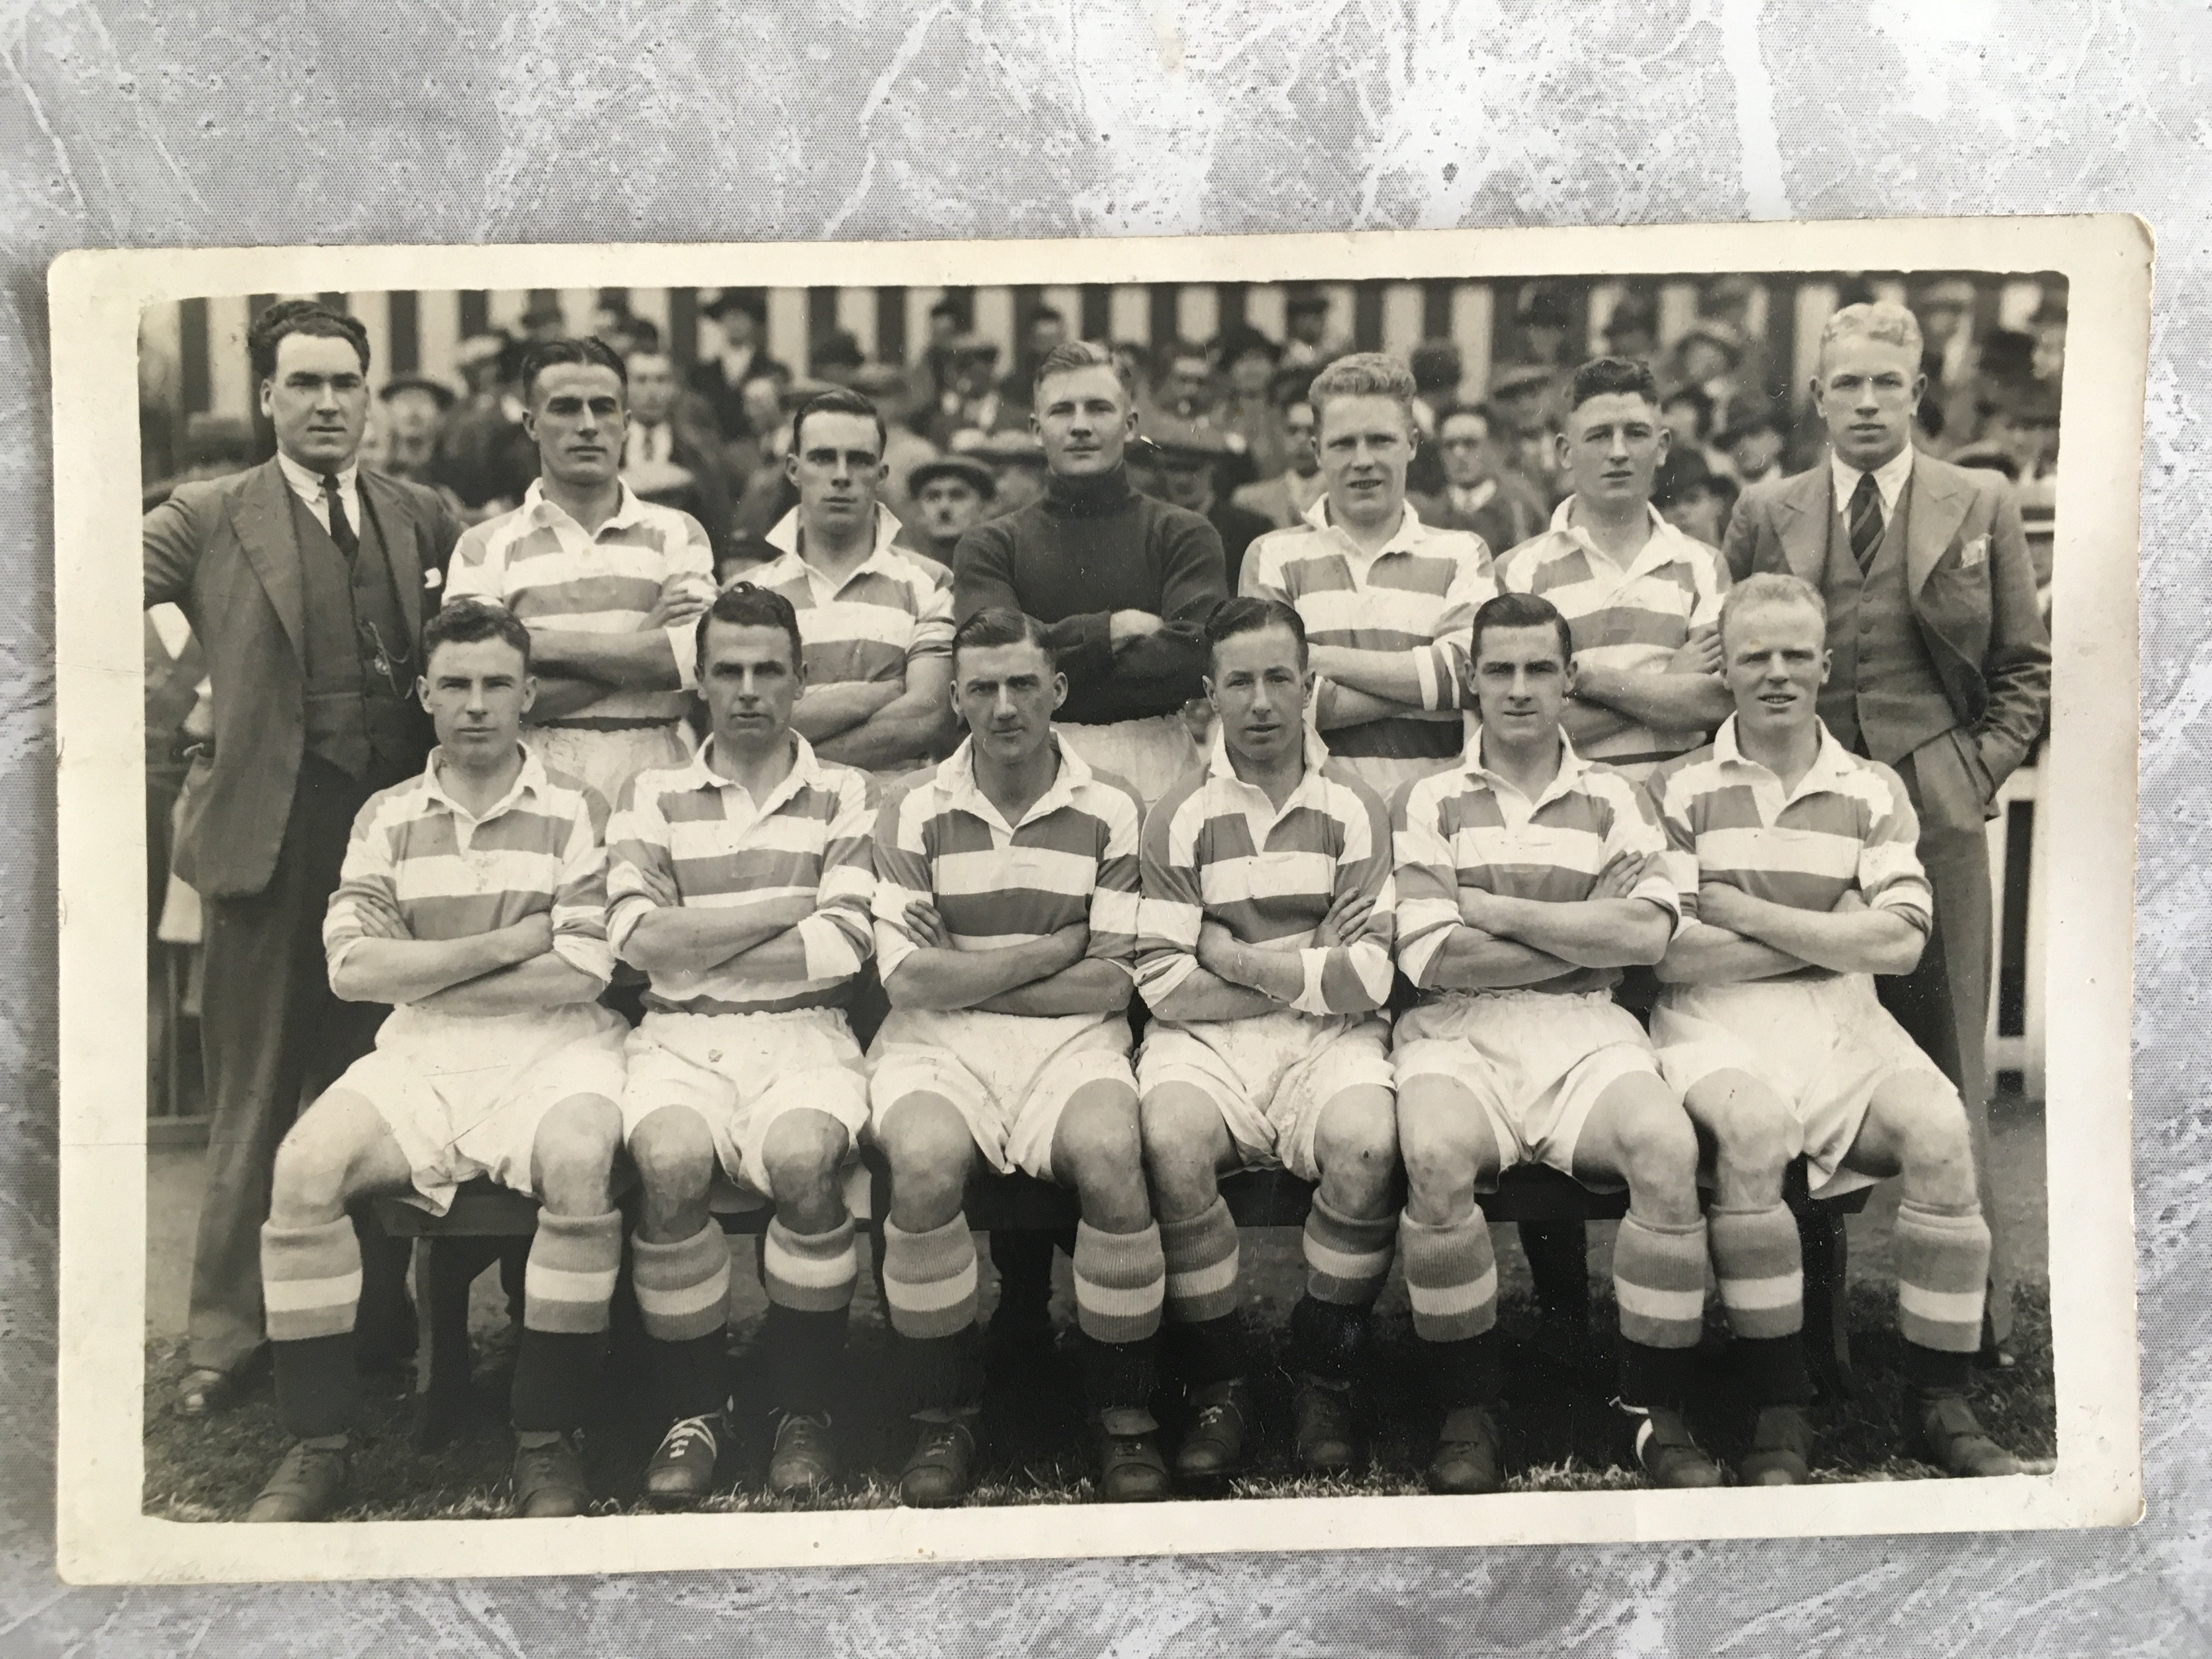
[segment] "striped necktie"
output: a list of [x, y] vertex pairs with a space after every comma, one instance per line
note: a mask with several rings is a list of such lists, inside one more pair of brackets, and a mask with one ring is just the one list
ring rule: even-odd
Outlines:
[[1883, 537], [1884, 523], [1880, 490], [1872, 472], [1863, 472], [1850, 500], [1848, 509], [1848, 534], [1851, 551], [1863, 573], [1869, 573]]

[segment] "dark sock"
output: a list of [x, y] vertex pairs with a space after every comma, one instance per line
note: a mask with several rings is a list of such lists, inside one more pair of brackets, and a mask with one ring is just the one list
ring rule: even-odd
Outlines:
[[654, 1374], [663, 1401], [662, 1415], [671, 1424], [688, 1418], [720, 1413], [728, 1399], [726, 1328], [719, 1326], [707, 1334], [676, 1340], [649, 1339]]
[[976, 1326], [971, 1322], [946, 1335], [930, 1337], [900, 1336], [896, 1339], [895, 1364], [907, 1375], [913, 1414], [934, 1418], [963, 1414], [975, 1410], [982, 1392], [982, 1371]]
[[824, 1413], [845, 1350], [848, 1307], [807, 1312], [772, 1303], [767, 1313], [763, 1346], [768, 1360], [771, 1399], [777, 1411], [815, 1416]]
[[1806, 1365], [1802, 1333], [1792, 1333], [1785, 1336], [1765, 1339], [1737, 1338], [1731, 1349], [1753, 1401], [1758, 1405], [1804, 1405], [1810, 1401], [1814, 1394]]
[[1621, 1403], [1637, 1408], [1682, 1410], [1691, 1393], [1698, 1349], [1692, 1346], [1664, 1348], [1626, 1340], [1621, 1344], [1620, 1374]]
[[582, 1427], [592, 1410], [599, 1377], [604, 1334], [550, 1333], [526, 1328], [520, 1334], [510, 1397], [510, 1425], [519, 1433], [572, 1431]]
[[1488, 1408], [1495, 1405], [1500, 1391], [1502, 1375], [1498, 1335], [1494, 1329], [1473, 1337], [1439, 1341], [1422, 1340], [1417, 1344], [1421, 1368], [1435, 1407], [1444, 1413], [1471, 1407]]
[[1079, 1331], [1078, 1338], [1082, 1358], [1082, 1370], [1086, 1412], [1092, 1416], [1115, 1411], [1149, 1413], [1152, 1399], [1158, 1386], [1158, 1337], [1109, 1344]]
[[1909, 1385], [1919, 1394], [1963, 1395], [1969, 1391], [1975, 1352], [1940, 1350], [1907, 1340], [1904, 1345], [1904, 1371]]
[[1322, 1301], [1308, 1292], [1293, 1307], [1290, 1322], [1292, 1370], [1302, 1377], [1329, 1386], [1346, 1386], [1352, 1382], [1367, 1348], [1370, 1325], [1368, 1309]]
[[354, 1429], [361, 1393], [355, 1362], [355, 1337], [349, 1333], [271, 1342], [279, 1418], [288, 1433], [296, 1439], [313, 1439], [346, 1433]]
[[1187, 1386], [1197, 1388], [1246, 1377], [1251, 1368], [1250, 1341], [1241, 1312], [1234, 1312], [1217, 1318], [1188, 1323], [1170, 1324], [1164, 1328], [1174, 1354], [1174, 1363]]
[[1041, 1329], [1048, 1328], [1048, 1305], [1051, 1295], [1054, 1237], [1048, 1232], [1000, 1231], [988, 1234], [990, 1257], [1000, 1280], [1000, 1295], [992, 1323]]

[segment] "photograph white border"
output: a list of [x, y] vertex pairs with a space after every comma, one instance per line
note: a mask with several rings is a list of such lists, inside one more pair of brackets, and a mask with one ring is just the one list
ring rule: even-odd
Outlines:
[[[2142, 221], [2117, 216], [1048, 241], [114, 251], [65, 253], [49, 271], [54, 412], [61, 1038], [58, 1571], [75, 1584], [562, 1574], [1174, 1553], [2025, 1529], [2132, 1524], [2142, 1513], [2130, 1103], [2138, 682], [2137, 541], [2152, 246]], [[2054, 691], [2039, 833], [2050, 841], [2046, 1171], [2063, 1172], [2065, 1248], [2049, 1252], [2058, 1451], [2053, 1474], [1986, 1480], [1836, 1483], [1779, 1489], [1242, 1500], [545, 1520], [383, 1522], [277, 1527], [158, 1520], [143, 1514], [146, 1187], [143, 708], [135, 422], [139, 315], [147, 303], [205, 295], [539, 287], [555, 269], [562, 286], [966, 284], [1466, 278], [1807, 270], [2059, 272], [2070, 284], [2053, 599]]]

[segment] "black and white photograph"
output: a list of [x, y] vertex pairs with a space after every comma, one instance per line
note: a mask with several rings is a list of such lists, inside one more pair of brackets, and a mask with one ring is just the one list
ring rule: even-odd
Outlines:
[[[874, 247], [340, 249], [75, 257], [55, 268], [64, 906], [63, 1571], [93, 1580], [310, 1577], [2126, 1523], [2139, 1504], [2126, 1097], [2137, 474], [2149, 263], [2125, 220]], [[112, 480], [136, 391], [142, 652], [129, 652], [129, 526]]]

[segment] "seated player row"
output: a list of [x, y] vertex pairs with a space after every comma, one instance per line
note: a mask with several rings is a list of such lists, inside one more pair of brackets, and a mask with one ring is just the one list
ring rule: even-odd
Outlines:
[[[532, 693], [529, 631], [496, 605], [450, 604], [427, 629], [422, 696], [441, 738], [428, 770], [362, 810], [325, 932], [334, 989], [394, 1006], [375, 1048], [307, 1112], [280, 1149], [262, 1270], [289, 1454], [248, 1518], [319, 1519], [342, 1494], [356, 1387], [351, 1340], [361, 1267], [349, 1204], [398, 1193], [435, 1212], [479, 1174], [540, 1200], [512, 1400], [518, 1513], [574, 1515], [589, 1500], [577, 1446], [622, 1255], [615, 1168], [625, 1146], [644, 1188], [633, 1269], [665, 1434], [644, 1477], [650, 1502], [681, 1507], [708, 1492], [722, 1437], [730, 1250], [707, 1205], [717, 1170], [770, 1197], [764, 1353], [777, 1421], [767, 1480], [780, 1494], [821, 1489], [836, 1476], [827, 1398], [858, 1268], [842, 1176], [864, 1134], [890, 1164], [884, 1290], [919, 1434], [900, 1489], [913, 1504], [956, 1503], [971, 1484], [981, 1389], [975, 1249], [961, 1205], [976, 1158], [1074, 1188], [1082, 1209], [1073, 1257], [1084, 1389], [1107, 1498], [1164, 1497], [1172, 1480], [1152, 1414], [1164, 1314], [1193, 1407], [1173, 1477], [1203, 1490], [1242, 1466], [1254, 1424], [1234, 1224], [1216, 1187], [1222, 1172], [1273, 1162], [1318, 1185], [1304, 1237], [1307, 1286], [1291, 1316], [1299, 1457], [1325, 1473], [1355, 1462], [1352, 1388], [1394, 1249], [1402, 1251], [1415, 1330], [1441, 1423], [1429, 1481], [1444, 1492], [1498, 1488], [1496, 1269], [1477, 1194], [1522, 1161], [1630, 1194], [1613, 1255], [1625, 1427], [1655, 1484], [1711, 1486], [1724, 1478], [1685, 1426], [1711, 1262], [1759, 1410], [1745, 1481], [1803, 1481], [1811, 1454], [1797, 1233], [1781, 1197], [1784, 1164], [1803, 1154], [1815, 1189], [1902, 1174], [1895, 1250], [1915, 1426], [1930, 1458], [1954, 1474], [2013, 1473], [1965, 1402], [1988, 1255], [1958, 1097], [1875, 1003], [1870, 975], [1910, 967], [1929, 923], [1911, 806], [1893, 775], [1838, 746], [1814, 714], [1826, 663], [1820, 597], [1794, 577], [1756, 576], [1733, 589], [1723, 615], [1723, 672], [1737, 708], [1710, 747], [1661, 767], [1646, 791], [1577, 755], [1559, 728], [1573, 664], [1564, 619], [1540, 597], [1500, 595], [1476, 612], [1466, 659], [1480, 722], [1460, 763], [1402, 789], [1395, 813], [1330, 759], [1306, 718], [1314, 685], [1297, 613], [1261, 598], [1224, 603], [1207, 628], [1213, 752], [1146, 815], [1133, 791], [1057, 742], [1051, 719], [1065, 686], [1032, 619], [987, 610], [955, 637], [952, 693], [970, 736], [950, 759], [872, 798], [863, 774], [817, 759], [788, 720], [805, 675], [795, 612], [781, 594], [739, 583], [698, 623], [698, 673], [713, 735], [687, 765], [641, 773], [615, 811], [517, 739]], [[872, 955], [891, 1009], [864, 1057], [840, 1006]], [[1666, 983], [1650, 1036], [1610, 995], [1622, 967], [1644, 963]], [[635, 1030], [598, 1001], [620, 957], [651, 978]], [[1419, 1001], [1389, 1028], [1394, 954]], [[1133, 985], [1154, 1015], [1133, 1058], [1126, 1011]]]

